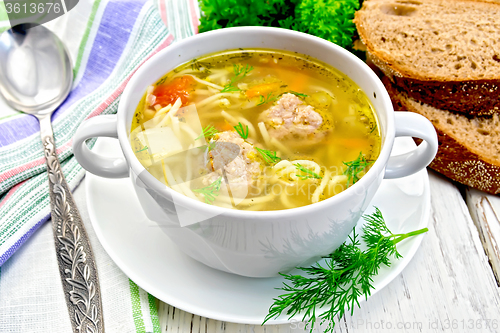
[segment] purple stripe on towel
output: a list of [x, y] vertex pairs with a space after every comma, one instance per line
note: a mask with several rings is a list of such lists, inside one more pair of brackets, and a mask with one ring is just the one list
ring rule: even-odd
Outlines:
[[22, 245], [23, 245], [26, 240], [44, 223], [50, 218], [50, 214], [46, 216], [43, 219], [36, 223], [33, 227], [29, 229], [27, 233], [23, 235], [20, 239], [15, 242], [13, 246], [12, 246], [4, 253], [0, 256], [0, 266], [2, 266], [17, 249]]
[[19, 140], [39, 131], [40, 127], [38, 121], [34, 116], [28, 115], [21, 115], [13, 118], [9, 121], [4, 122], [0, 124], [0, 147], [8, 145]]
[[[145, 2], [133, 1], [115, 1], [109, 3], [106, 7], [95, 39], [89, 57], [85, 71], [79, 84], [73, 90], [65, 102], [53, 115], [53, 120], [61, 114], [73, 104], [96, 89], [109, 77], [121, 55], [126, 45], [138, 15]], [[21, 116], [0, 124], [0, 147], [6, 146], [34, 134], [40, 130], [36, 119], [30, 116]]]
[[108, 4], [106, 8], [96, 37], [81, 81], [74, 89], [64, 104], [54, 113], [54, 119], [75, 102], [96, 89], [109, 77], [115, 67], [117, 62], [121, 56], [129, 38], [138, 15], [144, 3], [140, 3], [137, 1], [116, 1]]

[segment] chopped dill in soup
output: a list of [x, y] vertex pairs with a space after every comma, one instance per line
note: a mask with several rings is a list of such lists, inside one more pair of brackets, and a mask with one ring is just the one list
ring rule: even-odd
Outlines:
[[366, 173], [379, 154], [381, 142], [377, 120], [369, 99], [352, 80], [334, 68], [307, 56], [286, 51], [253, 49], [225, 51], [204, 56], [181, 65], [148, 88], [136, 111], [131, 128], [131, 143], [137, 157], [146, 169], [161, 182], [184, 195], [209, 204], [230, 208], [264, 211], [294, 208], [322, 201], [339, 193], [355, 183]]

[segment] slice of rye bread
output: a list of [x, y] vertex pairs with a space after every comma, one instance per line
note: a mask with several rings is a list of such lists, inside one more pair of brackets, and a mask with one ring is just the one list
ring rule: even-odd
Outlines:
[[479, 116], [487, 116], [500, 112], [500, 1], [484, 0], [366, 0], [354, 19], [361, 40], [365, 45], [372, 61], [378, 67], [398, 86], [405, 90], [410, 97], [417, 99], [437, 108], [465, 114], [470, 117]]
[[489, 193], [496, 194], [500, 193], [500, 118], [497, 113], [491, 117], [468, 118], [462, 115], [439, 109], [415, 100], [396, 88], [387, 77], [383, 77], [383, 82], [391, 97], [395, 110], [415, 112], [424, 116], [432, 122], [438, 134], [439, 147], [437, 155], [430, 165], [431, 168], [456, 181]]

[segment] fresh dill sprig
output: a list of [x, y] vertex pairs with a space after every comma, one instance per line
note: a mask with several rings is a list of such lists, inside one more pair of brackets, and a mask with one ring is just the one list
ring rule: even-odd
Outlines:
[[158, 81], [156, 82], [156, 86], [158, 86], [162, 84], [170, 77], [167, 76], [169, 75], [165, 76]]
[[195, 148], [197, 148], [203, 150], [208, 149], [208, 152], [212, 151], [216, 146], [216, 141], [210, 141], [207, 145], [203, 145]]
[[281, 159], [282, 158], [278, 157], [276, 152], [264, 149], [261, 149], [257, 147], [254, 148], [260, 153], [263, 158], [267, 163], [272, 164], [279, 162]]
[[290, 91], [288, 92], [297, 96], [305, 98], [309, 96], [308, 95], [301, 93], [299, 93], [294, 91]]
[[347, 176], [347, 187], [351, 186], [359, 180], [358, 174], [363, 171], [364, 171], [366, 167], [367, 167], [374, 162], [372, 161], [367, 161], [363, 155], [361, 151], [357, 159], [349, 162], [343, 162], [343, 164], [347, 166], [346, 170], [344, 170], [343, 174]]
[[[260, 95], [259, 98], [259, 104], [255, 105], [258, 106], [276, 101], [278, 98], [279, 97], [283, 95], [283, 93], [280, 94], [276, 96], [273, 96], [273, 92], [269, 92], [267, 96]], [[290, 93], [300, 97], [306, 98], [308, 95], [300, 93], [293, 91], [289, 91], [286, 93]]]
[[208, 144], [208, 152], [212, 151], [215, 147], [216, 147], [217, 143], [216, 141], [210, 141]]
[[221, 93], [228, 92], [233, 92], [242, 91], [237, 87], [233, 86], [229, 83], [230, 84], [225, 85], [223, 89], [222, 91], [221, 89]]
[[209, 185], [205, 187], [198, 189], [193, 189], [193, 192], [199, 193], [203, 195], [205, 200], [205, 203], [209, 204], [213, 204], [213, 203], [218, 195], [218, 193], [220, 190], [222, 182], [222, 177], [221, 175], [218, 179]]
[[207, 125], [202, 131], [202, 132], [195, 140], [195, 141], [201, 138], [206, 137], [210, 137], [219, 132], [213, 125]]
[[234, 83], [242, 79], [247, 76], [247, 74], [251, 72], [253, 70], [253, 66], [249, 66], [247, 63], [245, 66], [241, 66], [238, 64], [233, 64], [233, 68], [234, 76], [235, 77], [231, 78], [230, 82], [224, 86], [224, 87], [221, 91], [221, 93], [227, 92], [231, 92], [240, 91], [240, 89], [239, 88], [234, 86]]
[[191, 69], [208, 74], [212, 73], [211, 72], [210, 69], [212, 66], [210, 63], [206, 62], [201, 62], [196, 59], [193, 59], [191, 63]]
[[[318, 319], [322, 329], [324, 324], [328, 325], [324, 332], [333, 332], [334, 324], [334, 318], [338, 315], [340, 319], [348, 310], [352, 315], [355, 305], [359, 306], [360, 297], [367, 299], [373, 289], [373, 278], [378, 272], [382, 265], [391, 266], [390, 257], [401, 258], [401, 254], [397, 251], [396, 244], [407, 238], [427, 232], [426, 228], [403, 234], [393, 234], [387, 227], [379, 209], [375, 208], [375, 213], [362, 216], [366, 223], [362, 230], [363, 234], [361, 238], [367, 246], [366, 250], [360, 249], [361, 242], [354, 228], [347, 241], [342, 244], [339, 248], [327, 256], [324, 264], [317, 263], [307, 268], [297, 268], [304, 271], [305, 275], [281, 274], [290, 283], [284, 282], [281, 289], [286, 293], [275, 298], [263, 323], [284, 313], [291, 318], [298, 313], [303, 314], [303, 320], [307, 319], [312, 332]], [[326, 311], [317, 316], [316, 307], [327, 307]]]
[[244, 128], [242, 123], [240, 121], [237, 126], [234, 126], [234, 127], [237, 132], [242, 138], [246, 140], [248, 137], [249, 133], [249, 129], [248, 125], [246, 125], [246, 129]]
[[318, 175], [318, 174], [307, 168], [303, 166], [299, 163], [294, 164], [294, 165], [298, 171], [302, 172], [304, 174], [297, 174], [295, 175], [301, 179], [301, 180], [310, 179], [322, 179], [322, 177]]
[[148, 146], [145, 146], [145, 147], [135, 152], [138, 153], [148, 149]]
[[274, 101], [279, 97], [277, 96], [272, 97], [273, 93], [274, 92], [271, 92], [265, 97], [262, 95], [259, 96], [259, 104], [255, 105], [258, 106], [269, 103]]

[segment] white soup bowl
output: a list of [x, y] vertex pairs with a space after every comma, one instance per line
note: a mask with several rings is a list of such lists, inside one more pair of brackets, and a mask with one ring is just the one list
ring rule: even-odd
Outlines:
[[[300, 265], [306, 265], [331, 252], [344, 242], [375, 194], [384, 178], [398, 178], [417, 172], [429, 164], [437, 152], [437, 136], [432, 124], [422, 116], [407, 112], [394, 112], [388, 93], [375, 73], [362, 61], [346, 50], [325, 40], [306, 34], [283, 29], [258, 27], [243, 27], [224, 29], [200, 34], [171, 45], [146, 61], [132, 77], [121, 97], [117, 114], [91, 118], [83, 123], [75, 136], [73, 146], [75, 156], [81, 165], [90, 172], [100, 176], [113, 178], [130, 177], [141, 205], [149, 219], [158, 223], [159, 228], [189, 256], [215, 269], [250, 277], [271, 277]], [[307, 55], [335, 67], [354, 81], [366, 94], [373, 105], [379, 121], [382, 139], [381, 153], [369, 171], [356, 183], [344, 191], [328, 199], [302, 207], [277, 211], [253, 211], [233, 210], [209, 205], [189, 198], [167, 187], [146, 171], [134, 154], [129, 141], [131, 125], [135, 110], [148, 86], [181, 64], [209, 53], [238, 48], [263, 48], [292, 51]], [[114, 159], [94, 153], [84, 144], [88, 138], [105, 136], [118, 138], [123, 154], [122, 158]], [[389, 157], [396, 136], [411, 136], [423, 139], [422, 143], [411, 152], [399, 156]], [[186, 225], [181, 222], [184, 217], [198, 222]]]

